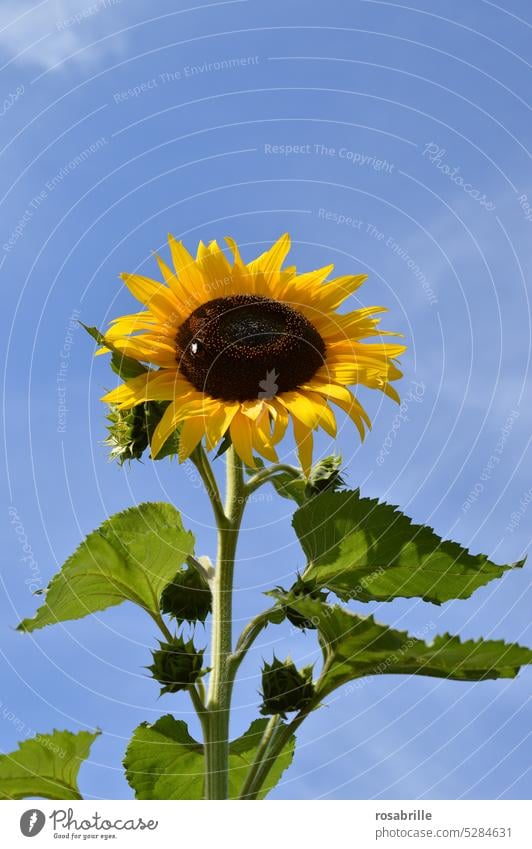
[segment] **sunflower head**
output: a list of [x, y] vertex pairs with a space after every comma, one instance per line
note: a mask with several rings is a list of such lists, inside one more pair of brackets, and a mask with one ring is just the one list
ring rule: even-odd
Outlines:
[[226, 239], [232, 258], [214, 242], [200, 245], [194, 258], [180, 242], [169, 236], [172, 267], [157, 256], [163, 283], [135, 274], [122, 275], [125, 284], [145, 309], [115, 320], [105, 335], [103, 349], [148, 366], [148, 370], [122, 383], [103, 398], [120, 412], [148, 402], [165, 402], [166, 409], [150, 436], [152, 457], [159, 455], [169, 436], [179, 427], [179, 457], [182, 462], [204, 437], [209, 450], [223, 440], [230, 440], [243, 461], [254, 468], [254, 453], [277, 463], [277, 448], [291, 422], [303, 471], [308, 476], [312, 461], [313, 433], [320, 427], [334, 437], [337, 429], [332, 404], [351, 416], [362, 438], [372, 422], [350, 387], [367, 386], [399, 400], [391, 384], [401, 376], [396, 361], [405, 346], [382, 340], [392, 334], [378, 329], [382, 307], [366, 307], [342, 314], [337, 310], [363, 283], [365, 275], [330, 278], [332, 265], [299, 275], [294, 267], [283, 267], [291, 243], [287, 234], [256, 259], [245, 264], [233, 239]]

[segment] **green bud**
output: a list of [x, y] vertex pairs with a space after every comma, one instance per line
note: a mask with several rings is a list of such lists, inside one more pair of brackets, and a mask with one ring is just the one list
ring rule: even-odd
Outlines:
[[[154, 431], [161, 419], [168, 404], [164, 402], [155, 402], [151, 401], [139, 404], [129, 410], [120, 410], [115, 405], [110, 405], [107, 417], [109, 423], [107, 427], [109, 434], [104, 442], [110, 449], [109, 459], [117, 461], [121, 466], [125, 461], [140, 460], [144, 452], [148, 448]], [[168, 439], [162, 449], [157, 456], [158, 460], [178, 453], [179, 430], [176, 430]]]
[[329, 456], [318, 462], [313, 466], [305, 488], [305, 495], [307, 499], [320, 493], [326, 490], [333, 491], [339, 491], [345, 487], [345, 482], [340, 472], [341, 462], [341, 457], [337, 456]]
[[203, 623], [212, 609], [212, 596], [210, 588], [205, 578], [193, 567], [184, 567], [178, 571], [171, 583], [166, 586], [161, 595], [160, 606], [162, 613], [170, 615], [181, 625], [184, 621], [191, 623], [199, 621]]
[[167, 643], [160, 642], [160, 649], [152, 652], [153, 664], [147, 667], [151, 672], [153, 678], [163, 685], [161, 689], [161, 694], [168, 692], [173, 693], [183, 690], [194, 683], [202, 674], [203, 657], [204, 651], [197, 651], [191, 639], [187, 644], [182, 637], [177, 636]]
[[111, 405], [107, 418], [110, 423], [107, 427], [109, 434], [104, 443], [110, 448], [109, 459], [117, 461], [121, 466], [125, 461], [140, 460], [149, 443], [149, 436], [160, 419], [160, 413], [153, 401], [137, 405], [129, 410], [121, 410]]
[[280, 714], [284, 719], [286, 712], [297, 711], [307, 707], [314, 695], [314, 686], [312, 680], [312, 667], [307, 667], [299, 671], [289, 657], [283, 663], [274, 656], [271, 666], [265, 662], [262, 672], [262, 692], [263, 702], [259, 711], [264, 715]]
[[[324, 602], [328, 599], [328, 591], [323, 591], [312, 581], [306, 581], [298, 575], [297, 580], [289, 590], [289, 594], [294, 600], [308, 598]], [[285, 609], [285, 613], [287, 618], [291, 624], [303, 630], [307, 629], [316, 630], [316, 624], [301, 614], [294, 608], [288, 605]]]

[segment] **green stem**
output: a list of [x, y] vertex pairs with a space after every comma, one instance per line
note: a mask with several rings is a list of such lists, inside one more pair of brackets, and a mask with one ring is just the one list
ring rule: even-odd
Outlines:
[[167, 642], [172, 642], [173, 636], [171, 632], [168, 628], [163, 618], [160, 614], [156, 614], [151, 612], [149, 613], [161, 631]]
[[251, 800], [256, 799], [275, 761], [291, 737], [307, 717], [320, 704], [320, 686], [327, 674], [333, 659], [332, 653], [325, 647], [324, 652], [324, 662], [321, 673], [315, 687], [315, 694], [312, 700], [304, 709], [300, 711], [290, 723], [282, 725], [272, 741], [270, 738], [269, 744], [262, 756], [262, 761], [254, 771], [249, 783], [246, 779], [246, 799]]
[[301, 471], [295, 467], [285, 464], [274, 464], [266, 468], [262, 469], [250, 478], [246, 485], [246, 491], [249, 495], [262, 485], [270, 481], [275, 474], [282, 473], [288, 474], [295, 480], [301, 478]]
[[218, 527], [225, 522], [227, 518], [223, 507], [218, 485], [207, 456], [201, 442], [192, 453], [190, 458], [196, 467], [198, 471], [211, 502]]
[[216, 569], [212, 585], [213, 597], [211, 667], [207, 704], [209, 721], [205, 743], [206, 759], [206, 795], [208, 799], [228, 799], [228, 773], [229, 727], [231, 694], [234, 677], [231, 673], [230, 657], [232, 650], [232, 598], [234, 563], [239, 530], [246, 499], [242, 464], [232, 445], [227, 452], [227, 486], [225, 510], [217, 517], [218, 531], [218, 548]]
[[288, 724], [280, 726], [273, 740], [270, 739], [269, 745], [264, 753], [261, 761], [256, 768], [247, 788], [245, 797], [242, 793], [241, 797], [250, 800], [255, 800], [263, 785], [273, 765], [285, 746], [304, 720], [314, 708], [317, 704], [313, 703], [296, 715], [296, 717]]
[[265, 729], [253, 762], [243, 784], [239, 797], [241, 799], [246, 799], [250, 790], [253, 786], [253, 782], [257, 771], [260, 767], [267, 754], [272, 738], [274, 735], [280, 720], [280, 716], [276, 715], [271, 717]]
[[200, 693], [195, 684], [191, 684], [188, 689], [191, 699], [201, 724], [204, 736], [208, 731], [208, 715]]
[[266, 626], [270, 620], [273, 613], [278, 609], [276, 605], [259, 614], [245, 626], [237, 641], [235, 649], [230, 659], [230, 664], [232, 676], [234, 678], [239, 667], [249, 649], [257, 637]]

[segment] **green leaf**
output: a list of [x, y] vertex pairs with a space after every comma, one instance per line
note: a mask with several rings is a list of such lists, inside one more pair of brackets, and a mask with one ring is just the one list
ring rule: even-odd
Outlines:
[[56, 731], [51, 734], [38, 736], [20, 743], [18, 749], [12, 753], [0, 755], [0, 800], [21, 799], [29, 797], [39, 797], [56, 800], [78, 800], [82, 799], [77, 783], [77, 776], [82, 762], [87, 758], [92, 744], [100, 732], [91, 733], [84, 731], [75, 734], [68, 731]]
[[372, 616], [366, 617], [355, 615], [337, 605], [333, 606], [309, 599], [292, 601], [288, 596], [282, 602], [288, 602], [303, 615], [314, 622], [320, 635], [325, 659], [324, 671], [316, 687], [317, 694], [322, 698], [348, 681], [370, 675], [392, 674], [422, 675], [469, 682], [491, 679], [516, 677], [521, 666], [532, 664], [532, 650], [514, 643], [507, 644], [501, 640], [469, 640], [462, 643], [459, 637], [446, 634], [438, 636], [429, 644], [418, 638], [376, 622]]
[[203, 746], [190, 736], [186, 723], [169, 714], [162, 717], [153, 724], [143, 723], [136, 729], [128, 746], [124, 760], [127, 781], [134, 790], [137, 799], [203, 799], [204, 777], [203, 773], [204, 765]]
[[111, 344], [105, 340], [104, 335], [94, 326], [86, 326], [83, 322], [79, 322], [91, 337], [95, 340], [98, 345], [108, 348], [112, 352], [111, 361], [111, 366], [114, 372], [118, 374], [122, 380], [127, 380], [136, 377], [148, 371], [148, 368], [132, 358], [126, 356], [121, 352], [113, 348]]
[[415, 524], [395, 507], [369, 498], [361, 498], [358, 491], [344, 492], [326, 492], [305, 503], [294, 515], [293, 524], [309, 562], [303, 577], [337, 594], [342, 600], [355, 599], [362, 601], [388, 601], [400, 597], [418, 597], [437, 604], [453, 599], [466, 599], [477, 589], [513, 568], [522, 566], [524, 561], [500, 567], [483, 555], [474, 555], [455, 542], [443, 541], [430, 527]]
[[137, 604], [153, 615], [159, 615], [159, 601], [162, 592], [193, 549], [194, 539], [192, 534], [184, 530], [179, 512], [169, 503], [145, 503], [113, 516], [102, 524], [99, 529], [90, 534], [54, 577], [48, 587], [45, 602], [38, 610], [35, 616], [20, 623], [17, 630], [30, 631], [61, 621], [76, 619], [128, 600]]
[[[162, 799], [204, 799], [204, 772], [205, 766], [203, 746], [190, 736], [186, 723], [168, 714], [162, 717], [153, 726], [143, 722], [135, 731], [126, 752], [124, 763], [127, 779], [134, 791], [137, 799], [151, 800]], [[247, 773], [252, 763], [268, 719], [254, 720], [243, 736], [230, 743], [229, 764], [229, 794], [231, 799], [238, 798]], [[292, 762], [296, 739], [292, 736], [271, 769], [258, 798], [262, 798], [276, 785], [284, 771]]]

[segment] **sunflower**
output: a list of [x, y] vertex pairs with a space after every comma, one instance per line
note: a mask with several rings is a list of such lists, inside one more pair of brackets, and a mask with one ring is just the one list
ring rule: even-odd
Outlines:
[[[180, 426], [179, 459], [185, 460], [205, 436], [207, 449], [212, 449], [225, 437], [229, 437], [242, 461], [254, 467], [254, 452], [277, 463], [276, 449], [291, 419], [301, 465], [307, 476], [311, 468], [314, 430], [321, 427], [333, 438], [337, 432], [332, 403], [351, 417], [363, 439], [371, 423], [367, 413], [348, 386], [364, 386], [380, 390], [398, 402], [399, 398], [391, 383], [402, 376], [394, 360], [405, 350], [405, 345], [383, 342], [381, 337], [402, 335], [379, 330], [377, 314], [385, 311], [384, 307], [368, 307], [341, 314], [338, 309], [365, 281], [366, 275], [345, 276], [329, 279], [333, 265], [298, 275], [295, 266], [282, 268], [291, 244], [287, 233], [255, 260], [244, 264], [234, 239], [226, 238], [232, 262], [214, 240], [208, 246], [200, 242], [195, 259], [180, 242], [168, 236], [173, 268], [156, 255], [164, 284], [136, 274], [120, 275], [129, 290], [146, 308], [114, 320], [104, 338], [104, 347], [148, 366], [146, 371], [123, 383], [101, 399], [124, 410], [148, 401], [169, 401], [151, 440], [152, 457], [156, 457], [171, 434]], [[360, 340], [380, 337], [370, 344]]]

